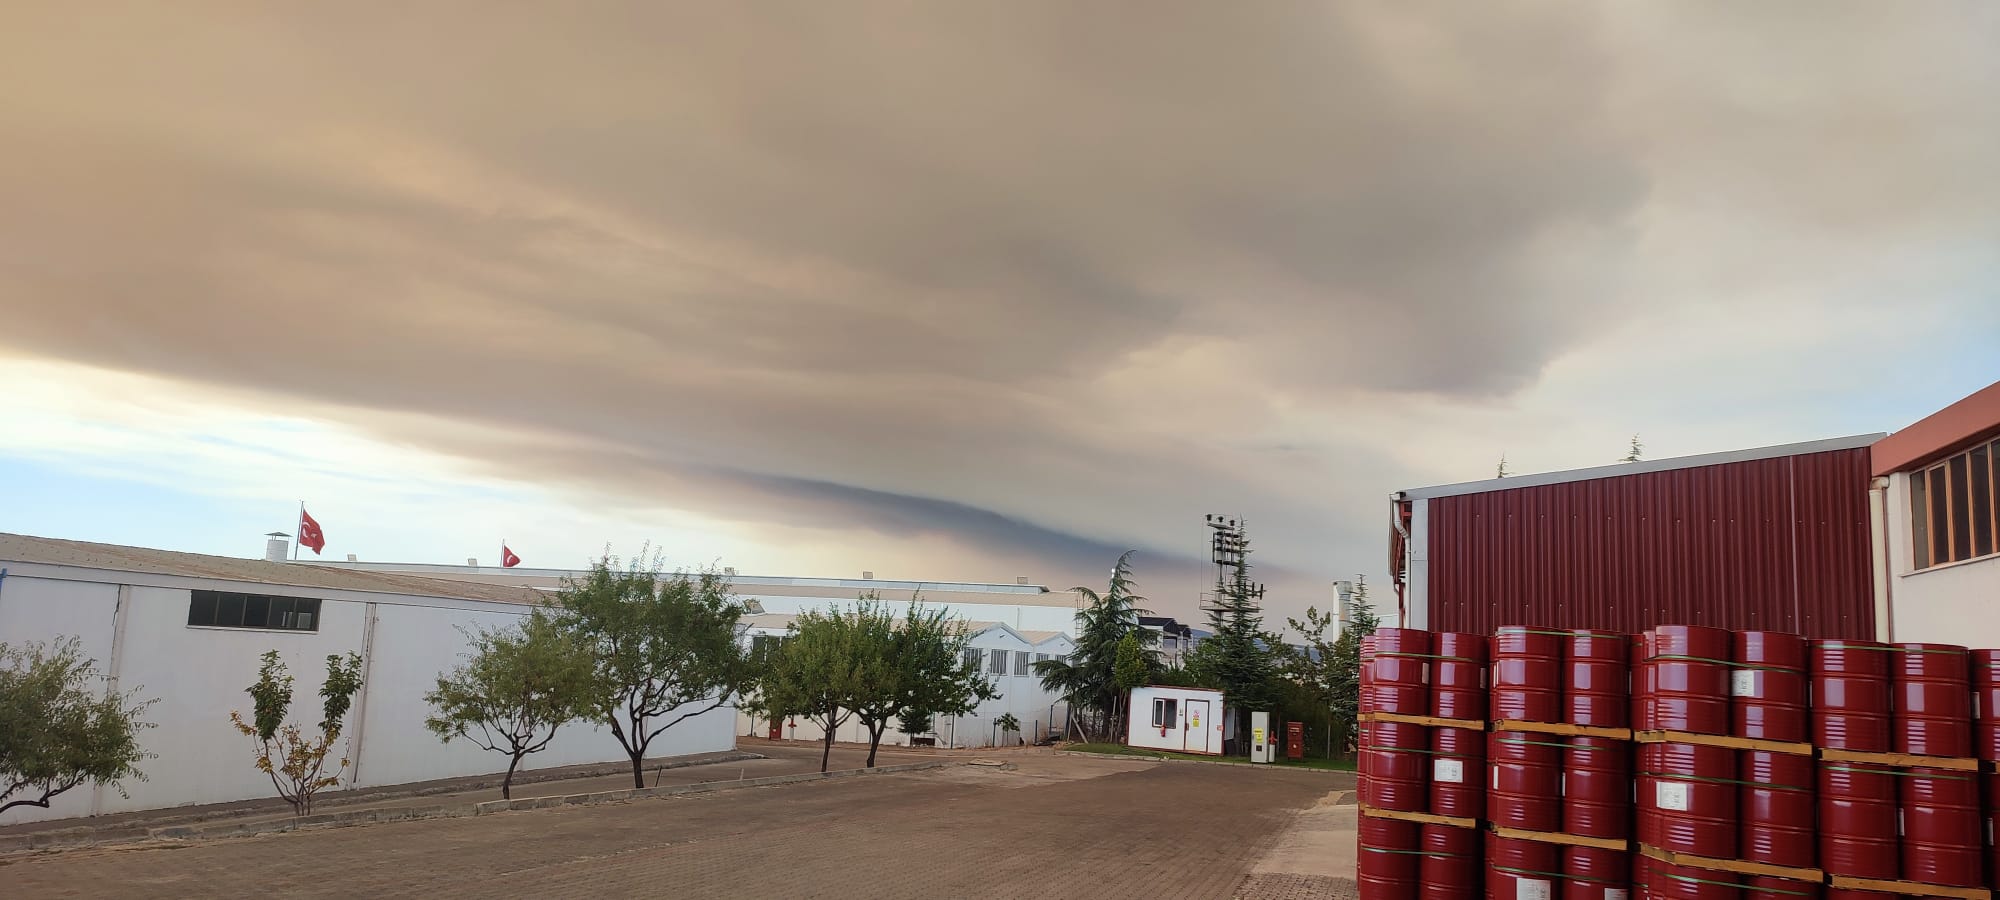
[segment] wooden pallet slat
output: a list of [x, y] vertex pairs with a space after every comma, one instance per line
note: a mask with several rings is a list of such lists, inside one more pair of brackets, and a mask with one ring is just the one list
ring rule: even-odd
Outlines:
[[1373, 712], [1360, 714], [1359, 721], [1409, 724], [1432, 727], [1459, 728], [1484, 731], [1487, 723], [1483, 720], [1458, 719], [1383, 712]]
[[1956, 900], [1990, 900], [1992, 891], [1982, 888], [1966, 888], [1923, 884], [1914, 882], [1877, 880], [1835, 875], [1831, 879], [1832, 886], [1840, 889], [1884, 892], [1918, 896], [1952, 898]]
[[1819, 752], [1820, 758], [1827, 761], [1865, 763], [1896, 767], [1921, 767], [1960, 771], [1978, 771], [1980, 766], [1979, 760], [1967, 758], [1955, 758], [1893, 753], [1882, 753], [1823, 748]]
[[1361, 814], [1369, 817], [1391, 819], [1424, 824], [1441, 825], [1468, 829], [1477, 828], [1480, 823], [1474, 818], [1445, 816], [1424, 812], [1416, 812], [1382, 809], [1361, 805], [1359, 809]]
[[1676, 865], [1747, 875], [1780, 878], [1817, 883], [1823, 882], [1823, 872], [1815, 868], [1800, 868], [1779, 866], [1749, 861], [1705, 857], [1646, 845], [1642, 845], [1639, 852], [1644, 856]]
[[1493, 723], [1493, 730], [1503, 732], [1540, 733], [1561, 736], [1582, 736], [1629, 740], [1633, 737], [1632, 729], [1595, 726], [1586, 726], [1563, 723], [1548, 723], [1519, 720], [1499, 720]]
[[1787, 742], [1667, 730], [1635, 732], [1633, 739], [1639, 743], [1678, 743], [1721, 747], [1730, 749], [1775, 752], [1796, 755], [1813, 755], [1814, 745], [1804, 742]]
[[1554, 832], [1542, 832], [1511, 828], [1495, 825], [1492, 829], [1495, 834], [1501, 838], [1514, 839], [1617, 851], [1625, 851], [1631, 847], [1629, 840], [1590, 837]]

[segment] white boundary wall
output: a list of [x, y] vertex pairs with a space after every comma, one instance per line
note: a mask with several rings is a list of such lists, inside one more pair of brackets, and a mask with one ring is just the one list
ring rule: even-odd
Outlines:
[[[125, 782], [126, 798], [110, 787], [78, 787], [58, 797], [49, 810], [16, 806], [0, 824], [276, 796], [267, 776], [255, 769], [252, 741], [232, 728], [229, 713], [251, 711], [245, 688], [254, 681], [262, 652], [277, 649], [295, 679], [291, 721], [310, 729], [318, 722], [326, 655], [353, 652], [364, 655], [365, 684], [348, 719], [343, 751], [355, 763], [347, 773], [354, 786], [376, 786], [504, 771], [506, 759], [460, 740], [445, 745], [423, 726], [430, 709], [423, 698], [441, 672], [457, 664], [468, 643], [461, 629], [499, 628], [517, 621], [528, 609], [517, 604], [239, 582], [20, 563], [0, 563], [9, 572], [0, 582], [0, 642], [15, 644], [77, 635], [87, 656], [124, 688], [141, 687], [141, 698], [159, 698], [143, 718], [156, 726], [140, 732], [141, 746], [157, 756], [140, 764], [146, 779]], [[321, 598], [320, 628], [313, 632], [187, 626], [188, 608], [193, 588]], [[678, 724], [654, 740], [649, 757], [732, 750], [735, 710], [727, 706]], [[547, 749], [524, 760], [524, 769], [627, 760], [609, 732], [576, 723], [563, 729]]]

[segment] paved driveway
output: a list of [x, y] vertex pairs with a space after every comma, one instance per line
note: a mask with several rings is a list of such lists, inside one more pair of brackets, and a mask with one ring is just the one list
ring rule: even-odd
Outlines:
[[615, 897], [1023, 897], [1228, 898], [1299, 812], [1325, 797], [1338, 779], [1311, 773], [1039, 755], [1015, 758], [1015, 771], [962, 767], [907, 774], [862, 777], [597, 806], [514, 812], [481, 817], [393, 823], [183, 845], [77, 851], [16, 859], [0, 869], [8, 897], [460, 896]]

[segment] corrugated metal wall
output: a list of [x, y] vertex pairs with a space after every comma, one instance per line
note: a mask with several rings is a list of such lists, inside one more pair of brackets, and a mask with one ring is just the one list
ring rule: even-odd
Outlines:
[[1874, 635], [1868, 508], [1869, 452], [1860, 448], [1429, 499], [1429, 628], [1440, 631], [1488, 632], [1504, 624], [1631, 631], [1669, 623], [1793, 631], [1815, 637], [1870, 638]]

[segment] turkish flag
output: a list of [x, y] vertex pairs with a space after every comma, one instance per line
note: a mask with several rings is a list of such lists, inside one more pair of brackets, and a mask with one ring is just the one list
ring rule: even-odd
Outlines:
[[522, 560], [503, 543], [502, 552], [502, 564], [503, 568], [510, 568], [518, 565]]
[[317, 555], [321, 553], [326, 541], [321, 527], [302, 507], [298, 532], [298, 542], [299, 546], [310, 549]]

